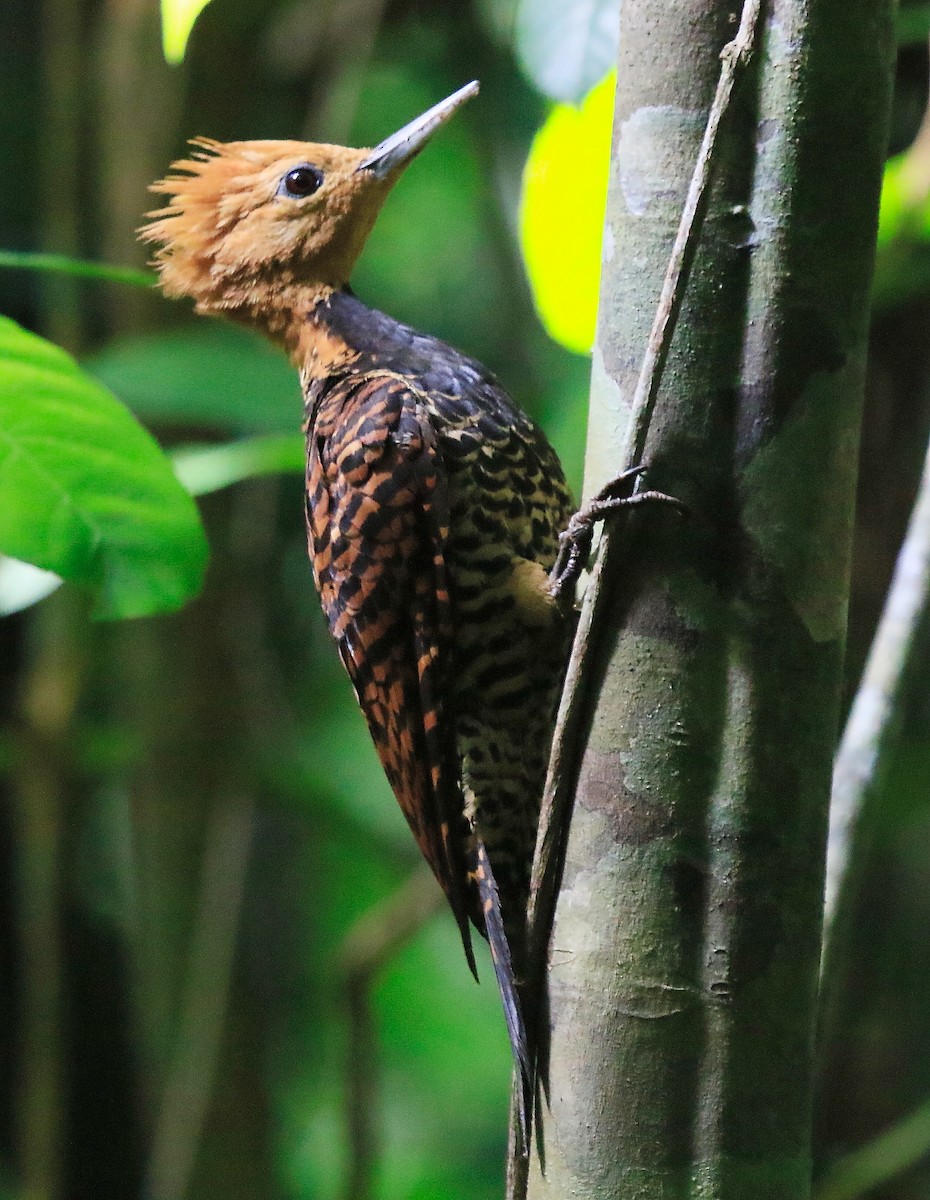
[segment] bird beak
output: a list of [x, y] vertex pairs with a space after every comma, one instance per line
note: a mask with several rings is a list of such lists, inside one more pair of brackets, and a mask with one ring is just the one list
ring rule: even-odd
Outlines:
[[397, 169], [407, 165], [420, 150], [435, 131], [449, 120], [454, 113], [468, 100], [479, 93], [478, 81], [472, 81], [409, 123], [375, 147], [357, 169], [371, 171], [377, 178], [384, 178]]

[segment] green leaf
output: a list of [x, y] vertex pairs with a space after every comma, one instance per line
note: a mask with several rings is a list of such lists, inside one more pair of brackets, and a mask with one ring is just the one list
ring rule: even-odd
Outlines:
[[70, 258], [59, 254], [23, 252], [0, 250], [0, 267], [43, 271], [152, 289], [157, 281], [153, 273], [131, 268]]
[[216, 491], [252, 477], [287, 472], [302, 472], [305, 468], [305, 447], [303, 436], [296, 434], [262, 436], [230, 443], [201, 447], [187, 447], [173, 451], [171, 456], [178, 478], [192, 495], [201, 495]]
[[83, 373], [63, 350], [20, 328], [15, 322], [0, 317], [0, 551], [94, 590], [96, 616], [107, 618], [136, 616], [178, 608], [199, 590], [207, 556], [206, 542], [195, 505], [177, 480], [170, 463], [153, 439], [107, 391]]
[[183, 60], [188, 40], [197, 18], [209, 0], [161, 0], [163, 50], [166, 61], [171, 64], [178, 64]]
[[888, 160], [884, 170], [878, 230], [876, 259], [872, 290], [873, 312], [926, 295], [930, 289], [930, 207], [922, 157], [911, 150]]
[[850, 1200], [870, 1194], [889, 1180], [920, 1163], [930, 1152], [930, 1100], [877, 1137], [833, 1164], [815, 1192], [815, 1200]]
[[297, 372], [281, 353], [257, 336], [229, 326], [203, 321], [188, 329], [155, 336], [130, 338], [114, 343], [104, 353], [86, 361], [83, 365], [145, 421], [211, 427], [233, 432], [280, 433], [299, 430], [303, 407]]
[[[615, 77], [612, 73], [589, 94], [580, 109], [567, 105], [556, 105], [533, 141], [524, 172], [520, 214], [520, 242], [536, 308], [550, 337], [576, 353], [588, 353], [593, 343], [596, 323], [603, 223], [607, 189]], [[566, 186], [565, 163], [572, 163], [571, 187]]]
[[[285, 472], [302, 472], [305, 468], [305, 450], [303, 437], [295, 434], [262, 436], [220, 445], [182, 447], [170, 453], [176, 476], [191, 495], [196, 496], [207, 494], [254, 477]], [[14, 558], [0, 555], [0, 616], [10, 615], [41, 601], [59, 587], [63, 581], [60, 576]]]
[[918, 223], [915, 219], [915, 208], [913, 199], [909, 196], [905, 181], [908, 155], [902, 154], [887, 161], [883, 174], [877, 243], [880, 248], [914, 230]]
[[556, 100], [577, 103], [614, 67], [619, 31], [619, 0], [522, 0], [517, 18], [517, 50], [520, 61], [534, 83], [543, 93]]

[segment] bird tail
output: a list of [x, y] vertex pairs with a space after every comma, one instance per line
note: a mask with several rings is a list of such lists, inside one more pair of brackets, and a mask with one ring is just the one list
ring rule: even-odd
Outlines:
[[534, 1055], [528, 1035], [524, 1004], [521, 1000], [520, 989], [515, 973], [511, 948], [505, 931], [498, 890], [484, 842], [479, 838], [475, 838], [473, 874], [479, 895], [485, 931], [490, 947], [494, 970], [503, 1006], [517, 1077], [515, 1092], [515, 1104], [521, 1153], [528, 1153], [534, 1094]]

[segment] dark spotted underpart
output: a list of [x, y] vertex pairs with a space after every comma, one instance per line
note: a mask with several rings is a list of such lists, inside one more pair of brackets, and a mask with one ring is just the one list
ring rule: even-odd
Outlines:
[[559, 461], [545, 438], [478, 362], [365, 306], [348, 292], [333, 292], [312, 315], [335, 366], [304, 372], [308, 458], [307, 517], [311, 558], [323, 606], [385, 770], [411, 829], [451, 903], [473, 971], [468, 919], [489, 939], [526, 1105], [532, 1074], [519, 993], [525, 942], [525, 913], [540, 801], [568, 635], [568, 616], [550, 597], [546, 581], [572, 508]]

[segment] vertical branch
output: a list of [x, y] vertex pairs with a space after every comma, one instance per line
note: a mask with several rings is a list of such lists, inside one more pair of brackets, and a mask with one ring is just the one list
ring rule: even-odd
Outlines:
[[[736, 37], [720, 52], [723, 65], [675, 239], [632, 401], [618, 475], [642, 465], [651, 421], [675, 329], [701, 233], [722, 125], [729, 109], [739, 70], [750, 63], [761, 7], [761, 0], [746, 0]], [[560, 841], [565, 829], [575, 777], [573, 756], [583, 710], [585, 677], [590, 665], [596, 632], [610, 596], [610, 581], [616, 574], [616, 558], [620, 550], [621, 520], [630, 510], [622, 510], [607, 519], [582, 611], [567, 672], [552, 748], [550, 765], [543, 799], [530, 908], [530, 922], [534, 958], [541, 954], [540, 940], [549, 937], [552, 898], [559, 874]]]
[[[596, 643], [595, 636], [608, 603], [625, 510], [607, 520], [576, 633], [555, 728], [544, 795], [542, 801], [528, 915], [530, 960], [540, 981], [553, 912], [553, 904], [561, 876], [563, 842], [570, 813], [576, 766], [574, 755], [584, 709], [586, 675]], [[762, 5], [760, 0], [745, 0], [736, 36], [721, 52], [722, 67], [676, 235], [632, 401], [618, 475], [641, 466], [651, 422], [673, 336], [700, 239], [721, 134], [739, 74], [751, 60]], [[517, 1200], [526, 1195], [528, 1164], [517, 1143], [514, 1109], [508, 1155], [507, 1196]], [[543, 1060], [540, 1068], [545, 1082], [546, 1066]]]
[[254, 818], [254, 799], [227, 794], [215, 796], [206, 836], [199, 902], [188, 956], [186, 980], [181, 1000], [179, 1030], [160, 1101], [144, 1192], [146, 1200], [183, 1200], [192, 1194], [191, 1185], [214, 1092], [230, 998], [234, 956], [241, 915]]
[[[39, 150], [42, 177], [55, 180], [55, 186], [39, 189], [42, 205], [42, 244], [45, 251], [81, 257], [81, 245], [79, 211], [82, 92], [83, 63], [81, 6], [73, 0], [45, 0], [41, 7], [42, 23], [44, 125]], [[76, 279], [46, 272], [41, 281], [44, 304], [44, 333], [75, 354], [82, 348], [83, 324]]]
[[880, 795], [888, 765], [888, 753], [899, 730], [908, 682], [914, 669], [915, 654], [927, 630], [930, 607], [930, 452], [928, 448], [917, 498], [896, 566], [888, 597], [846, 726], [834, 766], [826, 873], [823, 972], [825, 1021], [830, 1021], [831, 994], [837, 984], [849, 949], [846, 939], [868, 848], [868, 829], [870, 809]]
[[[98, 110], [96, 125], [99, 136], [99, 184], [95, 200], [104, 221], [100, 258], [113, 263], [143, 265], [147, 254], [135, 234], [142, 213], [151, 205], [147, 186], [159, 173], [175, 142], [183, 69], [169, 67], [162, 56], [158, 5], [150, 0], [104, 0], [99, 7], [96, 54]], [[106, 293], [108, 323], [115, 333], [153, 326], [160, 310], [155, 291], [126, 290]]]
[[378, 1078], [377, 1067], [377, 1042], [372, 1009], [371, 992], [377, 974], [410, 937], [442, 906], [443, 896], [429, 868], [423, 863], [401, 887], [376, 908], [365, 913], [348, 932], [342, 947], [341, 964], [348, 1022], [348, 1051], [345, 1075], [345, 1111], [349, 1159], [344, 1193], [345, 1200], [371, 1200], [378, 1145], [376, 1126]]
[[83, 665], [74, 630], [80, 606], [73, 592], [61, 592], [38, 611], [36, 646], [21, 700], [22, 748], [11, 783], [14, 811], [17, 922], [20, 933], [18, 951], [22, 979], [19, 997], [22, 1035], [19, 1062], [17, 1149], [23, 1196], [31, 1200], [55, 1200], [61, 1189], [66, 1143], [62, 1022], [64, 999], [61, 899], [62, 826], [66, 807], [71, 721], [78, 700]]
[[[754, 90], [740, 92], [645, 447], [650, 485], [682, 498], [694, 515], [683, 525], [641, 512], [626, 521], [622, 553], [611, 548], [611, 591], [582, 691], [578, 783], [549, 955], [550, 1058], [539, 1155], [531, 1168], [530, 1197], [703, 1194], [793, 1200], [809, 1191], [811, 1047], [818, 960], [826, 810], [837, 717], [867, 305], [894, 43], [891, 0], [769, 0], [763, 46], [753, 63]], [[596, 491], [621, 461], [642, 348], [717, 83], [719, 52], [734, 34], [732, 5], [713, 0], [624, 0], [598, 344], [594, 361], [588, 492]]]
[[[195, 1193], [211, 1153], [229, 1156], [222, 1141], [218, 1152], [210, 1130], [210, 1115], [230, 1095], [242, 1102], [235, 1088], [223, 1087], [229, 1056], [240, 997], [236, 966], [236, 950], [245, 917], [249, 868], [257, 850], [257, 807], [261, 784], [254, 767], [283, 742], [296, 738], [295, 724], [273, 665], [268, 628], [280, 488], [276, 479], [255, 480], [232, 495], [226, 561], [228, 575], [213, 593], [216, 608], [215, 631], [223, 638], [212, 660], [211, 671], [225, 670], [225, 684], [208, 694], [218, 707], [211, 715], [215, 730], [235, 728], [239, 741], [226, 747], [218, 785], [212, 788], [201, 867], [201, 880], [180, 1001], [179, 1031], [174, 1040], [171, 1062], [161, 1095], [146, 1180], [145, 1200], [184, 1200]], [[241, 1103], [245, 1115], [231, 1137], [246, 1137], [262, 1126], [259, 1105]], [[241, 1183], [243, 1194], [253, 1194], [257, 1181], [245, 1177]], [[254, 1041], [256, 1031], [250, 1028], [245, 1035]]]

